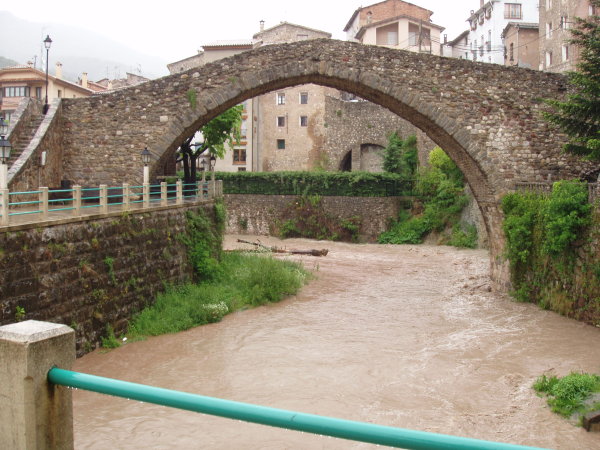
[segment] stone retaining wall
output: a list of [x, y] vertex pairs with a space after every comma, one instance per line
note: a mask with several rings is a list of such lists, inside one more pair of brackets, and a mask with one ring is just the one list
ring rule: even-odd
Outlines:
[[[297, 200], [298, 196], [290, 195], [261, 195], [239, 194], [226, 194], [224, 197], [227, 210], [227, 233], [232, 233], [265, 235], [271, 234], [273, 226], [277, 221], [283, 221], [282, 211], [291, 203]], [[385, 230], [390, 219], [397, 218], [403, 197], [328, 197], [324, 196], [321, 201], [326, 212], [341, 219], [345, 219], [357, 216], [363, 220], [359, 233], [363, 241], [374, 242], [379, 234]]]
[[186, 211], [204, 208], [212, 216], [212, 204], [181, 207], [159, 208], [151, 213], [129, 214], [114, 213], [92, 221], [75, 221], [39, 228], [34, 225], [9, 227], [7, 232], [0, 232], [0, 325], [15, 322], [17, 307], [25, 309], [25, 316], [20, 318], [62, 323], [73, 327], [77, 333], [77, 351], [81, 354], [94, 348], [105, 334], [107, 325], [113, 326], [117, 334], [124, 330], [128, 321], [134, 313], [155, 299], [155, 295], [164, 288], [165, 283], [180, 283], [193, 276], [184, 245], [176, 237], [184, 231], [186, 226]]

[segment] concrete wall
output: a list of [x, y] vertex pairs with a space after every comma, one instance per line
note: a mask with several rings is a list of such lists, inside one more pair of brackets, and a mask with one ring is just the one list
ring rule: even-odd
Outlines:
[[117, 333], [124, 331], [128, 319], [146, 304], [152, 302], [156, 294], [164, 289], [164, 283], [179, 283], [193, 276], [184, 245], [177, 238], [178, 234], [184, 232], [186, 224], [185, 211], [203, 208], [212, 215], [212, 203], [204, 206], [171, 207], [141, 214], [112, 213], [90, 221], [65, 220], [62, 224], [39, 227], [35, 225], [6, 227], [0, 234], [0, 325], [15, 322], [16, 306], [26, 309], [25, 318], [67, 324], [76, 330], [78, 354], [93, 348], [106, 333], [106, 325], [111, 324]]

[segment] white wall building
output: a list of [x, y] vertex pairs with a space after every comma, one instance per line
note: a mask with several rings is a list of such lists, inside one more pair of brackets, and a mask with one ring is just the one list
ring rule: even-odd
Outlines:
[[500, 64], [504, 64], [504, 47], [502, 37], [503, 31], [509, 22], [520, 23], [538, 23], [538, 0], [494, 0], [488, 1], [480, 0], [480, 6], [478, 10], [472, 10], [467, 20], [469, 24], [469, 33], [468, 37], [470, 60]]

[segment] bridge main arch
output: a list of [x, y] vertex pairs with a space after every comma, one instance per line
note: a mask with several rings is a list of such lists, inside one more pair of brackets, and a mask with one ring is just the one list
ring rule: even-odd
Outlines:
[[[576, 176], [585, 170], [587, 164], [560, 152], [563, 136], [556, 136], [540, 115], [541, 98], [561, 98], [565, 89], [565, 78], [560, 75], [439, 57], [333, 40], [313, 40], [289, 44], [266, 46], [184, 72], [110, 94], [83, 99], [65, 100], [63, 110], [65, 121], [65, 177], [84, 184], [138, 182], [141, 173], [140, 150], [146, 145], [156, 157], [154, 169], [161, 167], [183, 141], [204, 124], [230, 107], [252, 97], [299, 84], [313, 83], [350, 92], [388, 109], [420, 129], [445, 150], [463, 172], [481, 208], [490, 240], [493, 273], [499, 272], [503, 266], [499, 261], [503, 246], [499, 201], [502, 195], [512, 189], [515, 181], [551, 180]], [[507, 278], [497, 274], [496, 279]]]

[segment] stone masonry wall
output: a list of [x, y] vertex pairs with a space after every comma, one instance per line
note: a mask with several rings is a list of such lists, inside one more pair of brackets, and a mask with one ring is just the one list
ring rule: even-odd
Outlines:
[[[51, 104], [49, 109], [32, 140], [8, 172], [9, 186], [10, 191], [29, 191], [36, 190], [41, 186], [52, 188], [59, 187], [63, 172], [63, 113], [61, 99], [55, 99]], [[42, 151], [46, 153], [45, 165], [41, 164]]]
[[330, 170], [339, 170], [342, 161], [348, 152], [352, 152], [352, 170], [361, 170], [361, 144], [374, 144], [385, 148], [388, 142], [388, 135], [394, 131], [398, 132], [403, 139], [412, 134], [416, 134], [421, 165], [426, 164], [429, 152], [436, 146], [425, 133], [397, 115], [386, 109], [370, 102], [362, 101], [344, 101], [337, 98], [327, 97], [325, 103], [325, 133], [326, 139], [324, 147], [326, 148]]
[[30, 226], [9, 227], [7, 232], [0, 232], [0, 325], [14, 322], [17, 306], [26, 310], [25, 318], [67, 324], [76, 330], [78, 355], [91, 350], [106, 333], [106, 325], [113, 326], [117, 334], [123, 331], [134, 313], [153, 301], [157, 293], [164, 289], [164, 283], [179, 283], [190, 278], [192, 274], [184, 245], [176, 238], [178, 234], [184, 232], [186, 225], [185, 211], [203, 208], [211, 215], [213, 209], [211, 205], [172, 207], [144, 213], [124, 215], [117, 213], [91, 221], [75, 221], [42, 227]]
[[[269, 195], [225, 194], [225, 203], [227, 210], [227, 233], [266, 235], [271, 234], [273, 224], [285, 220], [281, 213], [291, 202], [297, 201], [298, 196], [288, 195]], [[356, 217], [361, 217], [361, 228], [359, 232], [361, 239], [365, 241], [374, 242], [379, 234], [385, 230], [390, 219], [397, 218], [402, 201], [401, 197], [331, 197], [323, 196], [322, 203], [326, 212], [341, 219]]]
[[21, 137], [25, 131], [26, 128], [34, 116], [41, 114], [42, 108], [41, 101], [33, 98], [23, 98], [15, 112], [12, 116], [8, 132], [7, 139], [13, 143], [17, 142]]

